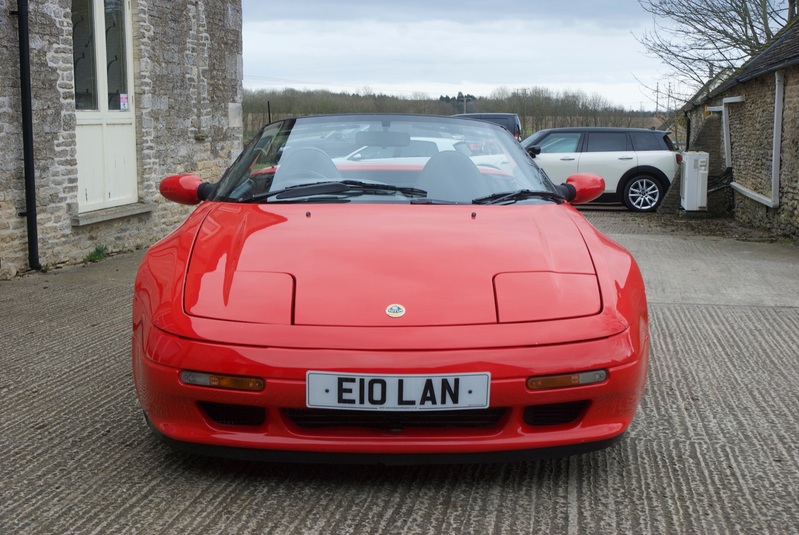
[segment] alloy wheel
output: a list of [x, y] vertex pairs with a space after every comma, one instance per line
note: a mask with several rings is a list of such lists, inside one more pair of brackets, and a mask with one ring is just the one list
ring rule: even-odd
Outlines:
[[662, 193], [662, 188], [656, 180], [649, 177], [638, 177], [630, 182], [625, 189], [625, 194], [624, 199], [625, 203], [631, 210], [640, 211], [651, 211], [655, 210], [661, 201]]

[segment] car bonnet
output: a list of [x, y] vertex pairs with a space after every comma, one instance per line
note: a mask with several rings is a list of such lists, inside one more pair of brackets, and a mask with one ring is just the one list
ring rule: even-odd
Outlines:
[[197, 234], [186, 276], [183, 308], [190, 316], [261, 324], [347, 326], [420, 326], [463, 325], [540, 321], [588, 316], [601, 312], [601, 299], [593, 262], [582, 236], [567, 211], [572, 209], [561, 205], [462, 206], [396, 205], [387, 204], [265, 205], [218, 203], [208, 214]]

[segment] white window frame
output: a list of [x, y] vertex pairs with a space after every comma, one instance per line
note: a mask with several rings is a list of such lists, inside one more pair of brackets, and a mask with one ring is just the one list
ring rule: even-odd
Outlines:
[[138, 202], [138, 187], [136, 153], [136, 135], [133, 69], [132, 18], [130, 0], [124, 0], [122, 4], [124, 15], [127, 110], [110, 110], [108, 100], [108, 82], [107, 69], [97, 66], [107, 66], [105, 18], [105, 0], [90, 0], [93, 11], [93, 43], [95, 58], [96, 110], [76, 110], [76, 143], [78, 170], [78, 212], [82, 213], [134, 203]]

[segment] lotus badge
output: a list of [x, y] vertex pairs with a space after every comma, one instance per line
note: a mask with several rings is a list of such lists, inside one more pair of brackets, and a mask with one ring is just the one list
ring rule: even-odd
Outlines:
[[398, 304], [390, 304], [386, 309], [386, 313], [389, 317], [396, 318], [403, 316], [405, 314], [406, 310], [402, 305]]

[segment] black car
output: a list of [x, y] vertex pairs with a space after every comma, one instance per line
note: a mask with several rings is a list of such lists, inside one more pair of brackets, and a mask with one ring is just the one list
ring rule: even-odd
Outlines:
[[469, 118], [491, 122], [499, 125], [503, 127], [511, 133], [517, 141], [521, 141], [522, 137], [522, 129], [520, 119], [518, 115], [511, 113], [466, 113], [455, 115], [459, 117]]

